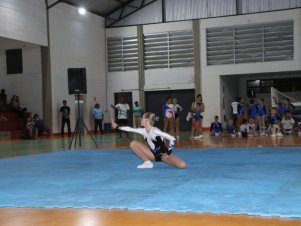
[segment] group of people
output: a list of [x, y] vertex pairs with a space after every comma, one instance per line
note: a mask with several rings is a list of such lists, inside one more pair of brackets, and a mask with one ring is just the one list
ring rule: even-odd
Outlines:
[[46, 132], [43, 119], [41, 119], [39, 115], [28, 112], [26, 115], [26, 121], [25, 126], [26, 130], [24, 132], [21, 136], [25, 139], [39, 138], [41, 137], [48, 136], [48, 134]]
[[[174, 98], [168, 97], [163, 107], [164, 128], [164, 132], [169, 131], [170, 134], [175, 136], [178, 140], [180, 137], [180, 115], [179, 113], [184, 110], [183, 109], [177, 102], [177, 98]], [[191, 108], [186, 118], [187, 121], [192, 121], [191, 135], [190, 138], [193, 139], [199, 139], [203, 138], [202, 130], [203, 116], [205, 109], [205, 105], [203, 102], [201, 93], [200, 95], [199, 93], [196, 97], [195, 101], [191, 104]]]
[[[5, 112], [14, 112], [18, 115], [18, 120], [24, 122], [24, 128], [22, 129], [21, 138], [28, 139], [32, 138], [39, 137], [46, 135], [45, 130], [44, 121], [40, 118], [38, 114], [34, 114], [28, 111], [26, 107], [24, 107], [20, 100], [19, 96], [15, 95], [12, 95], [10, 102], [8, 104], [6, 91], [5, 89], [1, 89], [0, 96], [0, 111]], [[0, 114], [0, 121], [8, 121], [8, 120], [4, 115]]]
[[239, 136], [248, 136], [265, 135], [269, 134], [271, 137], [287, 135], [292, 135], [295, 131], [301, 136], [301, 123], [296, 124], [292, 116], [293, 109], [289, 102], [288, 98], [282, 98], [281, 102], [278, 105], [278, 107], [272, 107], [269, 112], [268, 112], [264, 103], [264, 99], [260, 98], [250, 98], [249, 104], [244, 104], [244, 99], [238, 97], [236, 101], [231, 104], [233, 112], [233, 119], [229, 120], [227, 128], [227, 132], [233, 134], [237, 131]]
[[19, 116], [20, 119], [25, 119], [26, 111], [27, 113], [27, 108], [25, 107], [21, 104], [19, 96], [15, 95], [13, 95], [9, 103], [7, 101], [7, 96], [6, 91], [5, 89], [1, 89], [0, 96], [0, 111], [8, 111], [17, 112]]

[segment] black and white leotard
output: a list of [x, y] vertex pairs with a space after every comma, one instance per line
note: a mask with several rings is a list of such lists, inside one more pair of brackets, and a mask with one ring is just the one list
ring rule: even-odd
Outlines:
[[[141, 134], [143, 136], [155, 157], [156, 161], [161, 161], [161, 154], [164, 153], [171, 154], [172, 150], [175, 145], [176, 139], [172, 136], [167, 133], [163, 132], [159, 129], [155, 127], [153, 127], [149, 133], [147, 132], [145, 128], [135, 128], [124, 126], [123, 126], [116, 128], [119, 130]], [[169, 143], [168, 148], [164, 142], [164, 138], [165, 139], [169, 141]]]

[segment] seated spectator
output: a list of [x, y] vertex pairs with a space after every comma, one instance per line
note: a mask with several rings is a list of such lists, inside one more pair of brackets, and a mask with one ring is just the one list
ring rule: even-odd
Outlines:
[[15, 95], [13, 95], [10, 102], [10, 106], [13, 112], [14, 111], [19, 113], [19, 117], [22, 119], [26, 118], [25, 117], [25, 114], [27, 110], [28, 109], [24, 107], [20, 104], [19, 97]]
[[281, 119], [277, 113], [277, 112], [276, 108], [272, 108], [271, 111], [271, 115], [269, 117], [269, 126], [268, 130], [270, 131], [271, 135], [271, 137], [282, 136], [283, 136], [280, 129], [280, 123], [281, 123], [280, 119]]
[[7, 118], [4, 116], [0, 114], [0, 121], [7, 121]]
[[248, 129], [248, 136], [255, 136], [257, 135], [256, 130], [256, 126], [254, 118], [251, 117], [249, 120], [248, 127], [249, 131]]
[[234, 136], [235, 136], [235, 127], [233, 119], [230, 119], [227, 125], [226, 131], [227, 129], [227, 135]]
[[242, 121], [242, 123], [240, 127], [239, 134], [238, 132], [239, 136], [245, 137], [248, 137], [249, 129], [248, 123], [247, 119], [244, 118]]
[[295, 121], [292, 117], [292, 116], [290, 112], [286, 112], [284, 117], [281, 122], [282, 130], [283, 134], [286, 135], [291, 135], [293, 130], [294, 130]]
[[297, 130], [298, 132], [298, 136], [301, 136], [301, 122], [298, 122]]
[[44, 121], [41, 119], [40, 119], [38, 114], [35, 114], [33, 117], [34, 124], [34, 128], [37, 132], [38, 136], [39, 137], [43, 136], [45, 133]]
[[211, 135], [213, 135], [217, 136], [221, 135], [222, 131], [222, 124], [218, 121], [219, 119], [219, 117], [217, 116], [214, 117], [214, 122], [211, 123], [211, 127], [210, 129]]

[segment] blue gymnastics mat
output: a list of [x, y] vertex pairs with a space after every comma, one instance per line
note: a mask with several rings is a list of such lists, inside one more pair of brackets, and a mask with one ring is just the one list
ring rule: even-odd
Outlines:
[[188, 165], [187, 169], [181, 170], [162, 163], [155, 163], [155, 169], [136, 169], [136, 165], [142, 162], [128, 150], [91, 150], [67, 151], [4, 159], [0, 159], [0, 207], [36, 207], [59, 208], [92, 208], [141, 210], [152, 210], [186, 212], [198, 212], [232, 214], [243, 214], [265, 216], [296, 217], [301, 219], [301, 148], [288, 148], [243, 148], [177, 149], [174, 153], [185, 160]]

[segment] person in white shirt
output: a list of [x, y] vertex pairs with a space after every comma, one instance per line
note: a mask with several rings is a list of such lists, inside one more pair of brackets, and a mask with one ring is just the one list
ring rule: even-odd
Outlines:
[[237, 125], [238, 111], [238, 107], [240, 99], [240, 97], [236, 97], [236, 101], [235, 101], [231, 103], [232, 111], [233, 118], [233, 122], [235, 129], [237, 129]]
[[[120, 126], [124, 126], [128, 125], [128, 112], [130, 109], [129, 105], [126, 102], [125, 104], [125, 100], [124, 96], [121, 96], [120, 98], [120, 102], [116, 105], [111, 105], [112, 108], [117, 111], [117, 122]], [[122, 136], [121, 131], [119, 131], [119, 138], [123, 137]]]
[[286, 135], [291, 135], [293, 130], [294, 130], [295, 121], [292, 117], [292, 116], [290, 112], [286, 112], [284, 117], [281, 122], [282, 130], [283, 134]]
[[257, 135], [256, 130], [256, 128], [255, 119], [251, 117], [250, 119], [249, 117], [248, 128], [248, 136], [255, 136]]
[[[173, 149], [175, 145], [176, 139], [169, 134], [162, 131], [153, 125], [158, 119], [154, 113], [148, 112], [143, 115], [141, 122], [141, 126], [145, 128], [134, 128], [126, 126], [120, 126], [112, 120], [112, 128], [117, 130], [122, 131], [137, 133], [143, 136], [147, 144], [147, 146], [144, 142], [135, 140], [130, 143], [130, 149], [144, 162], [136, 167], [140, 169], [153, 168], [153, 162], [159, 162], [161, 161], [176, 167], [182, 169], [186, 168], [186, 163], [181, 159], [172, 154]], [[165, 143], [165, 140], [168, 141], [168, 144]]]
[[249, 127], [247, 119], [244, 118], [242, 121], [242, 125], [241, 123], [238, 135], [243, 137], [247, 137], [249, 132]]

